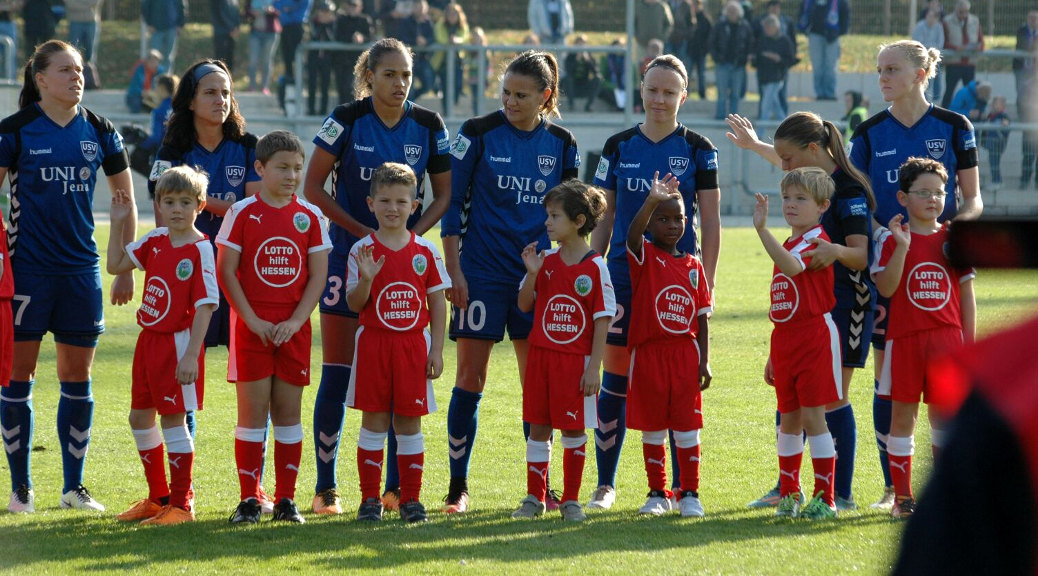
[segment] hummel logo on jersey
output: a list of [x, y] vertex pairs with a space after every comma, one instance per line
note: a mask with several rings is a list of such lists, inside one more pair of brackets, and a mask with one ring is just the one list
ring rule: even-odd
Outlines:
[[256, 220], [259, 224], [262, 224], [261, 219], [262, 215], [249, 214], [250, 219]]
[[177, 394], [175, 394], [171, 397], [167, 396], [164, 396], [164, 400], [169, 402], [175, 405], [176, 403]]
[[881, 151], [883, 152], [877, 151], [875, 155], [877, 158], [895, 155], [897, 152], [896, 148], [892, 150], [885, 151]]
[[179, 461], [183, 457], [179, 456], [175, 458], [169, 458], [168, 460], [171, 467], [179, 469]]
[[566, 411], [565, 414], [575, 420], [577, 419], [577, 412], [571, 411]]
[[382, 468], [382, 463], [380, 462], [376, 462], [370, 459], [365, 459], [363, 463], [367, 465], [370, 465], [375, 467], [379, 469], [380, 471]]
[[646, 464], [654, 464], [658, 466], [663, 467], [665, 466], [665, 461], [662, 459], [657, 459], [647, 458], [646, 460]]
[[896, 468], [904, 474], [908, 474], [906, 468], [909, 464], [908, 462], [902, 463], [898, 463], [891, 460], [889, 463], [890, 466]]
[[239, 475], [248, 476], [258, 481], [258, 476], [259, 470], [258, 468], [251, 471], [239, 468], [238, 471]]
[[835, 473], [831, 472], [829, 474], [823, 475], [815, 473], [814, 476], [816, 479], [823, 480], [827, 484], [831, 485], [832, 476]]
[[795, 472], [796, 471], [791, 471], [781, 470], [780, 468], [780, 477], [783, 476], [788, 476], [791, 480], [796, 481], [798, 480], [797, 476]]
[[660, 264], [663, 268], [664, 267], [666, 266], [666, 261], [663, 259], [659, 257], [656, 257], [656, 259]]

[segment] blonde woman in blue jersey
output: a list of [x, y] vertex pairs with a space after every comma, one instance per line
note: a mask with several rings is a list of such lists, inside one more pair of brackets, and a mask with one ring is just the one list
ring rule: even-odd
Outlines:
[[[451, 203], [441, 225], [445, 262], [454, 286], [447, 293], [452, 306], [449, 334], [457, 343], [457, 374], [447, 418], [450, 473], [451, 478], [444, 509], [445, 513], [464, 513], [468, 508], [468, 470], [477, 429], [479, 404], [487, 383], [487, 371], [492, 348], [508, 333], [519, 367], [520, 383], [525, 372], [532, 317], [518, 310], [518, 286], [527, 271], [520, 255], [528, 243], [537, 242], [539, 250], [549, 248], [542, 202], [545, 194], [563, 181], [577, 176], [579, 155], [574, 135], [549, 120], [559, 116], [559, 67], [554, 55], [544, 51], [525, 51], [510, 61], [501, 79], [501, 110], [465, 121], [451, 147], [452, 181]], [[550, 509], [559, 507], [557, 498], [547, 498]]]
[[[683, 64], [674, 55], [661, 55], [652, 60], [647, 67], [640, 88], [645, 110], [644, 121], [609, 138], [603, 148], [602, 158], [595, 173], [595, 184], [606, 191], [607, 207], [603, 222], [593, 232], [591, 246], [600, 253], [605, 253], [617, 300], [617, 313], [609, 330], [602, 383], [598, 404], [599, 427], [596, 433], [596, 458], [598, 466], [598, 486], [589, 504], [590, 508], [609, 509], [615, 500], [615, 476], [626, 429], [625, 418], [629, 356], [627, 348], [631, 290], [626, 243], [628, 228], [645, 200], [656, 173], [661, 177], [670, 174], [677, 178], [687, 217], [686, 231], [678, 246], [679, 251], [701, 255], [708, 285], [713, 290], [721, 239], [717, 150], [709, 140], [678, 123], [677, 115], [687, 96], [688, 76]], [[691, 448], [699, 439], [677, 439], [677, 447]], [[655, 502], [664, 495], [649, 495], [649, 502]], [[697, 234], [695, 227], [697, 217], [701, 228]], [[679, 477], [675, 460], [674, 480]]]
[[[82, 485], [83, 468], [91, 434], [94, 402], [91, 392], [91, 368], [99, 335], [104, 331], [101, 280], [91, 207], [97, 178], [102, 169], [113, 193], [127, 193], [132, 204], [133, 192], [128, 160], [120, 135], [109, 121], [80, 106], [84, 88], [83, 59], [74, 46], [52, 39], [38, 46], [26, 64], [18, 112], [0, 122], [0, 180], [9, 177], [12, 201], [8, 227], [12, 270], [16, 284], [13, 300], [15, 346], [10, 385], [0, 390], [0, 425], [12, 478], [9, 511], [27, 513], [35, 511], [30, 469], [33, 428], [32, 387], [43, 334], [53, 332], [61, 392], [56, 421], [65, 479], [59, 507], [93, 511], [105, 510]], [[133, 273], [118, 275], [112, 283], [111, 300], [114, 304], [126, 304], [133, 296]], [[137, 214], [135, 205], [121, 230], [112, 230], [128, 243], [135, 239]]]
[[[317, 474], [313, 511], [318, 514], [342, 514], [336, 479], [336, 464], [345, 411], [345, 401], [353, 363], [358, 314], [349, 308], [345, 299], [346, 259], [354, 243], [377, 229], [377, 223], [367, 204], [372, 172], [387, 161], [407, 164], [417, 175], [419, 208], [408, 221], [408, 229], [421, 236], [438, 222], [449, 202], [451, 181], [448, 134], [441, 116], [408, 100], [413, 76], [414, 57], [409, 47], [393, 37], [379, 40], [361, 54], [354, 67], [354, 101], [337, 106], [313, 139], [315, 149], [305, 173], [304, 194], [307, 200], [318, 206], [330, 221], [329, 232], [333, 245], [329, 260], [328, 281], [319, 306], [323, 347], [322, 375], [314, 407], [314, 439]], [[392, 511], [400, 507], [396, 436], [390, 429], [385, 467], [387, 477], [383, 505]], [[432, 201], [423, 209], [425, 174], [431, 182]], [[417, 441], [410, 440], [402, 454], [417, 454]], [[332, 182], [331, 194], [324, 188], [330, 174]]]

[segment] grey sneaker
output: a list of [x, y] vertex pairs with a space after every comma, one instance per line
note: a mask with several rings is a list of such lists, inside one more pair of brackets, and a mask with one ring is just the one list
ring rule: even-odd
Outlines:
[[22, 484], [11, 494], [8, 511], [12, 513], [31, 513], [35, 512], [34, 501], [34, 491], [24, 484]]
[[586, 516], [579, 502], [573, 500], [562, 502], [559, 509], [563, 519], [567, 521], [581, 522], [586, 520]]
[[857, 510], [858, 506], [852, 495], [850, 498], [844, 498], [837, 496], [834, 499], [835, 505], [838, 511], [842, 512], [847, 511], [853, 511]]
[[775, 487], [756, 500], [749, 503], [747, 507], [754, 509], [759, 508], [776, 507], [781, 499], [779, 488], [780, 487], [776, 486]]
[[894, 503], [895, 499], [895, 489], [891, 486], [884, 487], [884, 492], [881, 498], [869, 507], [873, 509], [890, 510]]
[[615, 502], [616, 494], [614, 487], [607, 485], [600, 485], [594, 492], [587, 506], [590, 509], [607, 510], [611, 508]]
[[685, 491], [678, 502], [678, 508], [682, 517], [701, 517], [705, 516], [705, 512], [700, 500], [694, 492]]
[[546, 508], [545, 503], [539, 500], [533, 495], [527, 495], [521, 502], [520, 507], [512, 513], [512, 518], [517, 519], [527, 519], [537, 517], [542, 515]]
[[104, 506], [98, 502], [91, 496], [86, 487], [81, 484], [71, 490], [64, 493], [60, 500], [60, 508], [67, 509], [74, 509], [100, 512], [105, 510]]
[[669, 496], [665, 491], [653, 490], [648, 493], [647, 502], [639, 510], [640, 514], [660, 516], [672, 510], [672, 503]]

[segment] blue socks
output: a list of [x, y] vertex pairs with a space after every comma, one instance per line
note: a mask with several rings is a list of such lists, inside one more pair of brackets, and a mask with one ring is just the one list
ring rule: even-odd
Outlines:
[[597, 404], [599, 427], [595, 430], [596, 458], [598, 473], [598, 486], [606, 485], [615, 487], [616, 474], [626, 431], [626, 408], [627, 376], [603, 371], [602, 385]]
[[384, 466], [386, 473], [385, 486], [385, 490], [400, 490], [400, 477], [397, 459], [398, 442], [392, 421], [388, 430], [386, 454], [384, 461]]
[[346, 411], [346, 398], [351, 372], [351, 366], [329, 364], [323, 364], [322, 369], [321, 380], [315, 401], [313, 421], [317, 479], [314, 492], [319, 492], [336, 487], [336, 467], [340, 436]]
[[451, 478], [467, 478], [472, 449], [476, 435], [478, 420], [478, 406], [482, 397], [482, 393], [474, 393], [455, 387], [453, 391], [447, 414], [447, 426], [449, 449], [449, 465]]
[[0, 389], [0, 431], [11, 474], [12, 492], [22, 485], [32, 488], [30, 458], [33, 433], [33, 409], [31, 392], [34, 381], [17, 381], [11, 380], [8, 387]]
[[[878, 395], [874, 395], [873, 402], [873, 418], [876, 440], [879, 453], [879, 460], [884, 477], [885, 487], [894, 486], [890, 473], [887, 450], [887, 438], [889, 434], [891, 421], [892, 403], [889, 398], [884, 399]], [[878, 388], [878, 381], [875, 386]]]
[[849, 404], [841, 408], [826, 413], [825, 417], [827, 425], [834, 442], [837, 456], [835, 466], [835, 496], [850, 500], [852, 495], [851, 489], [853, 478], [857, 436], [856, 425], [852, 406]]
[[82, 483], [86, 455], [89, 445], [94, 404], [90, 388], [91, 382], [89, 380], [82, 382], [60, 382], [60, 396], [57, 413], [57, 430], [62, 453], [64, 480], [63, 493], [72, 490]]

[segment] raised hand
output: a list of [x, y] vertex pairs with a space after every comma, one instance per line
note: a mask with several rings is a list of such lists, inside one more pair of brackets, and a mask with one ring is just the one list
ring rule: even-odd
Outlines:
[[381, 256], [377, 261], [373, 259], [373, 253], [374, 247], [369, 245], [359, 248], [357, 255], [357, 260], [358, 272], [361, 279], [369, 281], [373, 279], [381, 269], [385, 261], [385, 255]]
[[731, 130], [725, 134], [737, 147], [744, 149], [748, 149], [760, 143], [760, 139], [754, 129], [750, 120], [737, 114], [729, 114], [725, 120]]
[[768, 214], [769, 200], [767, 196], [760, 193], [755, 193], [756, 203], [753, 215], [753, 224], [756, 230], [761, 230], [766, 227]]
[[890, 231], [892, 236], [897, 244], [906, 248], [910, 247], [911, 241], [911, 232], [907, 223], [902, 224], [903, 216], [902, 214], [895, 214], [888, 223], [888, 228]]
[[539, 252], [537, 250], [537, 242], [536, 241], [527, 245], [522, 251], [521, 256], [527, 271], [531, 276], [536, 276], [543, 264], [544, 256], [543, 251]]

